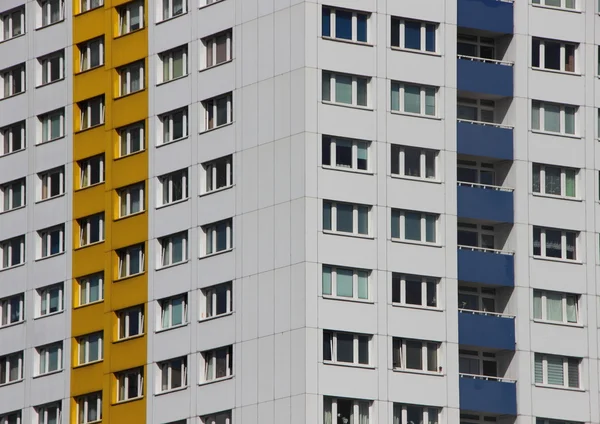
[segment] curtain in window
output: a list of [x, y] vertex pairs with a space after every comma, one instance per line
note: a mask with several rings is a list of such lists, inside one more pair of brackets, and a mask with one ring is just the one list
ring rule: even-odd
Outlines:
[[533, 164], [532, 171], [532, 191], [536, 193], [540, 193], [540, 178], [541, 170], [540, 165], [536, 164]]
[[561, 169], [556, 167], [545, 167], [545, 192], [548, 194], [557, 195], [561, 195]]
[[348, 297], [353, 297], [353, 271], [350, 269], [338, 268], [337, 273], [336, 284], [337, 296]]
[[579, 359], [573, 358], [568, 358], [568, 383], [569, 387], [576, 388], [580, 387], [579, 380]]
[[548, 379], [547, 383], [555, 385], [564, 385], [563, 362], [563, 358], [558, 356], [548, 355], [547, 358], [547, 369]]
[[205, 369], [205, 373], [204, 377], [205, 381], [209, 381], [213, 379], [214, 379], [214, 362], [213, 364], [214, 359], [210, 353], [206, 356]]
[[404, 111], [411, 113], [417, 113], [417, 114], [421, 113], [420, 101], [420, 87], [412, 85], [404, 85]]
[[227, 59], [227, 42], [228, 36], [227, 34], [223, 34], [219, 36], [218, 36], [216, 40], [216, 64], [221, 63], [226, 61]]
[[369, 404], [366, 402], [359, 402], [358, 407], [359, 405], [359, 424], [368, 424], [369, 422]]
[[183, 299], [181, 298], [177, 298], [172, 300], [171, 304], [172, 316], [172, 324], [175, 325], [179, 325], [183, 323], [184, 310], [184, 306]]
[[576, 323], [577, 321], [577, 297], [574, 295], [567, 295], [566, 298], [566, 305], [567, 321], [571, 323]]
[[[46, 372], [46, 365], [47, 367], [46, 360], [46, 352], [48, 352], [44, 349], [40, 351], [40, 356], [39, 354], [40, 360], [40, 366], [39, 373], [42, 374]], [[4, 380], [0, 380], [2, 382], [4, 382]]]
[[573, 107], [565, 107], [565, 133], [570, 134], [575, 134], [575, 108]]
[[169, 306], [167, 302], [165, 302], [161, 311], [161, 316], [162, 314], [161, 321], [161, 326], [163, 329], [171, 327], [170, 322], [170, 318], [171, 316], [169, 312]]
[[533, 315], [534, 319], [542, 319], [542, 297], [541, 292], [536, 290], [535, 292], [534, 290], [533, 311]]
[[431, 179], [435, 179], [435, 158], [436, 160], [435, 153], [434, 153], [430, 151], [426, 151], [425, 155], [426, 161], [426, 178]]
[[324, 424], [334, 424], [332, 420], [332, 402], [330, 398], [324, 398], [324, 418], [323, 420]]
[[183, 51], [175, 51], [172, 56], [173, 60], [173, 73], [172, 78], [177, 78], [182, 76], [185, 74], [184, 63], [184, 55]]
[[562, 300], [562, 294], [555, 292], [546, 292], [547, 317], [548, 320], [557, 321], [563, 321]]
[[358, 285], [358, 298], [361, 299], [367, 299], [369, 298], [368, 287], [368, 272], [364, 271], [357, 271]]
[[535, 378], [535, 383], [543, 383], [543, 359], [541, 354], [536, 353], [535, 356], [534, 372]]
[[544, 108], [544, 130], [554, 132], [560, 132], [560, 107], [557, 105], [545, 103]]
[[427, 343], [427, 369], [428, 371], [437, 372], [438, 370], [438, 365], [437, 361], [438, 357], [438, 345], [435, 343]]
[[565, 191], [565, 195], [571, 197], [575, 197], [576, 195], [576, 184], [575, 186], [576, 180], [576, 172], [577, 171], [569, 169], [565, 170], [565, 178], [566, 182]]
[[435, 89], [433, 88], [425, 88], [425, 114], [431, 116], [435, 116], [436, 112], [435, 107]]
[[352, 104], [352, 77], [344, 75], [336, 75], [335, 81], [336, 97], [335, 101], [339, 103]]

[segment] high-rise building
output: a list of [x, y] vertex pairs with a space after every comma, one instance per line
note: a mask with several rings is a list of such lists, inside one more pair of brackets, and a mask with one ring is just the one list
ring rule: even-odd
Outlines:
[[0, 405], [0, 424], [494, 424], [600, 424], [599, 347], [600, 211], [600, 3], [591, 0], [0, 0]]

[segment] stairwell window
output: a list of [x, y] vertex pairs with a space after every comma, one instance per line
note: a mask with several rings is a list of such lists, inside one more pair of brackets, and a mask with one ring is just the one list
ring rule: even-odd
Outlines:
[[532, 4], [545, 5], [543, 6], [561, 8], [575, 10], [577, 6], [576, 4], [576, 0], [532, 0]]
[[534, 163], [532, 177], [532, 189], [533, 193], [539, 193], [548, 195], [577, 198], [577, 180], [579, 170], [572, 168], [563, 168], [558, 166], [554, 166]]
[[165, 144], [182, 139], [188, 136], [188, 112], [186, 108], [164, 114], [159, 117], [159, 127], [158, 131], [161, 136], [159, 144]]
[[391, 81], [391, 110], [397, 112], [426, 116], [437, 116], [436, 106], [437, 88], [429, 86], [423, 86], [401, 82]]
[[137, 336], [143, 334], [144, 320], [144, 315], [143, 306], [136, 306], [138, 307], [129, 308], [121, 311], [117, 311], [118, 331], [118, 339], [121, 340]]
[[228, 314], [233, 311], [232, 282], [228, 282], [200, 289], [200, 320], [202, 320]]
[[533, 318], [538, 320], [567, 323], [575, 324], [579, 322], [579, 301], [580, 297], [576, 294], [559, 292], [542, 290], [533, 290]]
[[369, 41], [369, 27], [370, 13], [344, 9], [333, 8], [326, 6], [322, 6], [322, 36], [335, 39], [366, 43]]
[[38, 0], [39, 7], [38, 22], [38, 27], [43, 27], [51, 25], [64, 19], [64, 0]]
[[434, 23], [407, 19], [395, 17], [391, 17], [391, 43], [392, 47], [435, 53], [437, 51], [436, 40], [438, 24]]
[[79, 306], [83, 306], [89, 304], [101, 301], [104, 299], [104, 278], [103, 273], [96, 273], [87, 276], [78, 278], [77, 281], [79, 289]]
[[416, 340], [397, 338], [393, 338], [393, 368], [396, 370], [412, 370], [436, 373], [441, 373], [441, 367], [439, 361], [439, 352], [441, 348], [441, 344], [436, 342]]
[[25, 34], [25, 6], [21, 6], [7, 11], [0, 15], [0, 37], [1, 35], [0, 41], [5, 41], [18, 36]]
[[23, 293], [14, 295], [0, 299], [0, 328], [6, 326], [18, 323], [24, 321], [24, 294]]
[[578, 108], [574, 106], [532, 100], [532, 130], [542, 131], [552, 133], [571, 135], [577, 134], [577, 127], [576, 120]]
[[370, 233], [370, 220], [371, 206], [355, 204], [323, 200], [323, 230], [328, 231], [358, 235], [368, 236]]
[[187, 0], [162, 0], [162, 21], [169, 19], [182, 15], [187, 13]]
[[79, 228], [79, 247], [82, 247], [97, 243], [104, 241], [105, 234], [104, 233], [104, 213], [100, 213], [78, 219], [77, 221]]
[[370, 86], [371, 78], [361, 76], [346, 74], [335, 73], [328, 71], [322, 71], [322, 100], [325, 102], [358, 107], [370, 107]]
[[58, 342], [36, 348], [38, 367], [36, 375], [42, 375], [54, 372], [63, 369], [63, 351], [62, 342]]
[[159, 241], [160, 249], [159, 268], [175, 265], [187, 261], [188, 257], [188, 237], [187, 232], [180, 233], [160, 238]]
[[397, 304], [418, 306], [430, 308], [439, 308], [438, 291], [439, 279], [421, 276], [392, 273], [392, 303]]
[[203, 56], [204, 60], [204, 64], [203, 68], [209, 68], [230, 61], [232, 58], [232, 30], [228, 30], [217, 34], [212, 35], [201, 40], [202, 41], [205, 53]]
[[187, 386], [187, 357], [181, 357], [158, 363], [158, 365], [160, 372], [159, 387], [158, 392], [166, 392]]
[[176, 296], [165, 299], [159, 300], [160, 312], [160, 316], [158, 321], [159, 325], [159, 330], [163, 330], [179, 326], [187, 323], [187, 294]]
[[48, 315], [63, 311], [64, 309], [64, 288], [63, 283], [53, 285], [41, 288], [37, 290], [38, 300], [38, 315], [39, 317]]
[[428, 180], [437, 180], [436, 170], [437, 166], [438, 151], [415, 147], [403, 146], [391, 144], [391, 174], [406, 177]]
[[371, 292], [370, 283], [370, 271], [366, 270], [339, 267], [327, 265], [322, 265], [322, 292], [323, 296], [328, 296], [360, 300], [369, 300]]
[[145, 146], [145, 128], [144, 121], [123, 127], [117, 130], [119, 135], [119, 157], [124, 157], [138, 152], [144, 150]]
[[355, 334], [323, 330], [323, 361], [341, 364], [367, 365], [371, 365], [371, 345], [371, 336], [367, 335]]
[[391, 238], [403, 241], [412, 241], [426, 243], [438, 243], [438, 231], [437, 227], [438, 223], [439, 215], [415, 211], [392, 209], [391, 214]]
[[[393, 410], [394, 424], [438, 424], [441, 411], [441, 408], [428, 406], [414, 405], [394, 403]], [[464, 422], [462, 418], [460, 422]]]
[[81, 13], [101, 7], [104, 3], [104, 0], [79, 0], [80, 12]]
[[11, 383], [19, 381], [23, 379], [23, 351], [12, 353], [0, 357], [0, 386]]
[[328, 166], [355, 170], [368, 171], [369, 167], [369, 158], [370, 142], [350, 139], [326, 136], [322, 136], [322, 165]]
[[96, 393], [88, 394], [76, 397], [75, 400], [77, 404], [77, 424], [88, 424], [98, 422], [102, 420], [102, 392], [98, 392]]
[[118, 258], [118, 278], [124, 278], [143, 273], [145, 268], [144, 265], [144, 244], [140, 244], [120, 249], [116, 251]]
[[159, 54], [159, 58], [162, 65], [158, 67], [158, 82], [161, 83], [167, 82], [172, 80], [180, 78], [188, 74], [187, 53], [188, 50], [187, 45], [184, 45]]
[[24, 93], [26, 89], [26, 68], [25, 63], [12, 67], [1, 71], [0, 75], [2, 80], [3, 86], [3, 98], [7, 98], [19, 94]]
[[78, 44], [78, 48], [80, 53], [79, 62], [79, 71], [82, 72], [99, 67], [104, 65], [104, 38], [103, 36]]
[[87, 100], [78, 103], [78, 107], [80, 112], [80, 130], [82, 131], [86, 129], [95, 127], [104, 124], [105, 116], [105, 108], [104, 95]]
[[119, 35], [124, 35], [143, 28], [144, 26], [144, 6], [143, 2], [138, 0], [126, 4], [118, 8], [117, 11], [119, 15]]
[[11, 181], [0, 186], [0, 197], [1, 203], [0, 202], [1, 212], [5, 212], [20, 208], [26, 205], [26, 181], [24, 177], [20, 179]]
[[79, 188], [89, 187], [98, 184], [103, 183], [105, 179], [105, 173], [104, 154], [92, 157], [77, 162], [79, 169]]
[[0, 241], [0, 253], [2, 258], [1, 269], [5, 269], [20, 265], [25, 263], [25, 235], [16, 237]]
[[118, 190], [119, 204], [119, 218], [121, 218], [142, 212], [145, 210], [144, 187], [144, 183], [140, 183], [122, 188]]
[[577, 251], [577, 244], [578, 232], [565, 230], [539, 227], [533, 226], [533, 253], [534, 257], [553, 258], [567, 260], [578, 260]]
[[233, 248], [233, 242], [232, 219], [228, 219], [207, 225], [201, 227], [203, 232], [203, 249], [201, 249], [202, 256], [205, 256], [229, 250]]
[[203, 352], [201, 355], [200, 367], [201, 373], [200, 380], [205, 383], [227, 378], [233, 375], [233, 346], [226, 346], [219, 348]]
[[567, 357], [539, 353], [535, 353], [534, 367], [535, 383], [544, 385], [573, 388], [581, 388], [580, 376], [581, 358]]
[[37, 258], [40, 259], [46, 258], [63, 253], [65, 251], [64, 240], [65, 242], [64, 233], [64, 224], [62, 225], [49, 228], [38, 231], [38, 245]]
[[[576, 58], [578, 46], [577, 44], [548, 39], [532, 38], [532, 67], [534, 68], [550, 70], [573, 73], [577, 72], [576, 63]], [[546, 3], [550, 2], [546, 0]]]
[[118, 69], [120, 84], [119, 96], [123, 96], [140, 91], [144, 89], [144, 61], [142, 60]]
[[367, 424], [371, 423], [370, 416], [372, 401], [343, 398], [336, 398], [327, 396], [323, 396], [323, 424]]
[[65, 133], [65, 109], [61, 108], [38, 116], [39, 124], [41, 127], [41, 131], [38, 129], [38, 140], [38, 144], [49, 142], [64, 137]]
[[233, 162], [232, 155], [228, 155], [202, 164], [203, 178], [206, 184], [202, 184], [201, 193], [205, 194], [233, 186]]
[[0, 156], [11, 154], [26, 149], [26, 121], [21, 121], [4, 127], [0, 129], [0, 138], [2, 142], [0, 146]]
[[204, 130], [207, 131], [233, 122], [233, 113], [232, 96], [231, 92], [226, 94], [203, 101], [202, 105], [204, 112]]
[[102, 360], [103, 358], [103, 332], [95, 332], [97, 333], [88, 334], [77, 338], [78, 352], [78, 364], [81, 365]]
[[184, 200], [188, 198], [188, 169], [183, 169], [159, 177], [159, 197], [158, 195], [159, 202], [159, 206], [164, 206]]
[[36, 77], [37, 87], [42, 86], [64, 79], [64, 50], [61, 50], [39, 58], [38, 59], [39, 66]]
[[115, 375], [117, 382], [117, 401], [120, 402], [142, 398], [143, 397], [144, 377], [143, 368], [140, 367], [115, 373]]

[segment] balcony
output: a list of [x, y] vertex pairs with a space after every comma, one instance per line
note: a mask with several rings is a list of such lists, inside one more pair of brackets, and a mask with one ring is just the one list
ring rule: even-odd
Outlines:
[[463, 27], [504, 34], [513, 34], [513, 0], [458, 0], [458, 11], [457, 22], [459, 27]]
[[514, 316], [499, 314], [498, 313], [459, 309], [459, 345], [473, 346], [504, 350], [515, 350], [515, 331]]
[[517, 411], [516, 404], [516, 381], [512, 380], [492, 377], [478, 376], [467, 374], [460, 374], [459, 390], [460, 402], [460, 409], [476, 412], [505, 415], [516, 415]]
[[457, 62], [457, 90], [474, 93], [483, 93], [497, 97], [513, 97], [513, 64], [509, 62], [459, 55]]
[[513, 189], [504, 187], [493, 186], [467, 182], [458, 182], [457, 193], [457, 214], [459, 218], [465, 218], [505, 223], [513, 223]]
[[461, 154], [499, 159], [502, 160], [513, 160], [513, 128], [499, 124], [492, 124], [483, 122], [458, 119], [457, 124], [457, 153]]
[[474, 247], [462, 246], [458, 246], [458, 279], [461, 281], [486, 284], [490, 285], [508, 287], [514, 287], [514, 258], [513, 253], [492, 249], [485, 249]]

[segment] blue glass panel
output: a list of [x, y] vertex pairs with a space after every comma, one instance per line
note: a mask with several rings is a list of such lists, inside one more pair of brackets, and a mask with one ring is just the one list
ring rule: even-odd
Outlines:
[[330, 12], [331, 14], [330, 8], [323, 7], [322, 10], [322, 36], [329, 37], [330, 35], [330, 27], [331, 23], [330, 18]]
[[340, 10], [336, 10], [336, 33], [335, 37], [338, 38], [350, 40], [352, 39], [352, 13], [347, 11]]
[[366, 42], [368, 41], [367, 28], [367, 15], [365, 14], [357, 14], [357, 41]]
[[411, 21], [405, 21], [405, 38], [404, 47], [412, 49], [421, 49], [421, 25], [419, 22]]

